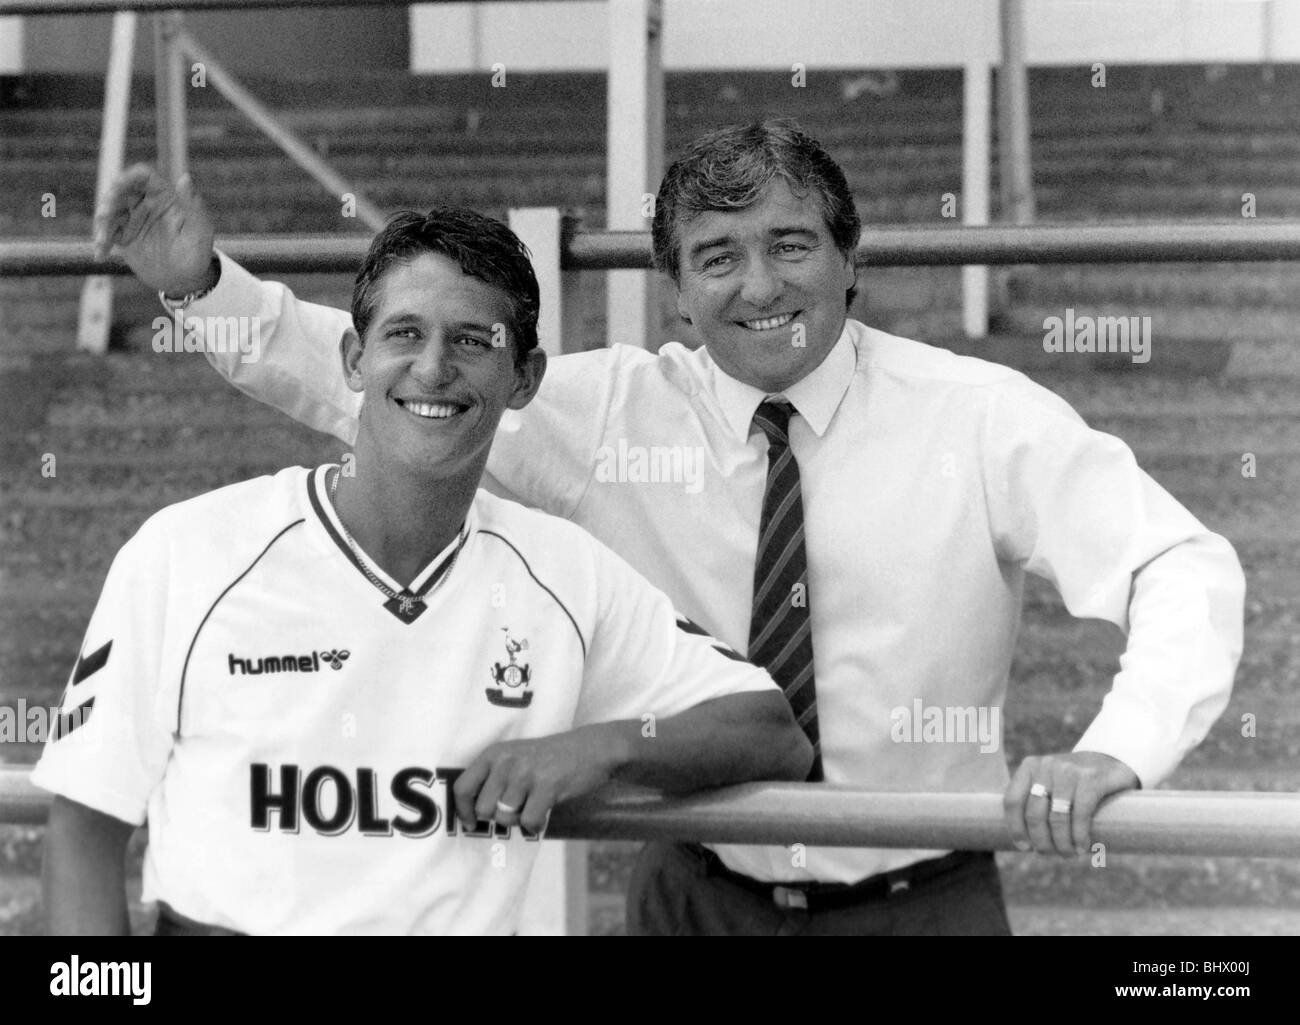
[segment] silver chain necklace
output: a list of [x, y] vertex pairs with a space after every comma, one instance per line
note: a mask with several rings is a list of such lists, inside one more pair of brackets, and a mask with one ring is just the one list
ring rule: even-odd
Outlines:
[[403, 594], [395, 591], [376, 576], [369, 568], [365, 557], [351, 536], [338, 513], [336, 495], [341, 472], [341, 466], [335, 469], [329, 488], [329, 498], [346, 541], [365, 577], [382, 593], [392, 601], [398, 602], [397, 615], [414, 618], [425, 606], [427, 600], [442, 584], [451, 575], [467, 535], [462, 535], [445, 569], [431, 588], [422, 597], [409, 593]]

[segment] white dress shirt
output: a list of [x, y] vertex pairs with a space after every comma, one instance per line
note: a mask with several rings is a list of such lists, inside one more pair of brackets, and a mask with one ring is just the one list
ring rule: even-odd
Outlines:
[[[887, 334], [850, 320], [826, 360], [783, 394], [796, 406], [789, 437], [802, 479], [816, 686], [826, 782], [884, 791], [1002, 791], [1009, 777], [1000, 735], [980, 737], [977, 724], [999, 728], [1027, 571], [1053, 582], [1073, 616], [1110, 620], [1129, 635], [1112, 690], [1076, 748], [1110, 754], [1129, 765], [1147, 788], [1165, 779], [1226, 707], [1242, 643], [1244, 581], [1235, 553], [1138, 467], [1123, 441], [1089, 428], [1064, 401], [1015, 370]], [[739, 651], [747, 650], [758, 525], [766, 480], [767, 439], [749, 426], [764, 393], [721, 372], [707, 353], [670, 342], [656, 355], [628, 345], [553, 358], [535, 401], [504, 418], [488, 462], [489, 487], [584, 526], [670, 595], [680, 610]], [[190, 313], [259, 316], [261, 358], [244, 364], [234, 347], [207, 357], [234, 385], [309, 425], [351, 442], [360, 399], [345, 387], [336, 346], [350, 315], [297, 300], [281, 285], [260, 282], [223, 256], [221, 284]], [[718, 855], [735, 870], [763, 880], [851, 882], [944, 852], [940, 850], [810, 848], [793, 835], [784, 847], [717, 846]]]

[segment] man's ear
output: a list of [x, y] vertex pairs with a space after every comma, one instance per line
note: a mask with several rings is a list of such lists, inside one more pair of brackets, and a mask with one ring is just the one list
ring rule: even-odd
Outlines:
[[535, 347], [526, 354], [523, 361], [515, 364], [515, 387], [508, 404], [508, 408], [517, 410], [525, 407], [535, 395], [543, 379], [547, 364], [546, 353], [539, 347]]
[[345, 330], [340, 343], [340, 352], [345, 380], [349, 389], [359, 393], [364, 391], [363, 377], [359, 365], [364, 352], [364, 346], [354, 327], [350, 326]]

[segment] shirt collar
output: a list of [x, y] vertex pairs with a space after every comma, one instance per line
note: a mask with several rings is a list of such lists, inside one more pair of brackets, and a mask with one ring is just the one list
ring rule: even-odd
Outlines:
[[[857, 352], [847, 322], [835, 346], [815, 369], [783, 392], [818, 437], [823, 436], [848, 389], [857, 364]], [[754, 414], [762, 401], [772, 394], [742, 382], [725, 373], [714, 363], [715, 380], [714, 389], [725, 419], [736, 438], [743, 442], [748, 439]]]

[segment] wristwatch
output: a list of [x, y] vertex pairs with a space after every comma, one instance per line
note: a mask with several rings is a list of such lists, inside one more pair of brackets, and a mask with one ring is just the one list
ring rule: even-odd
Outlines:
[[171, 313], [184, 312], [191, 303], [208, 295], [219, 283], [221, 271], [220, 260], [214, 252], [208, 272], [213, 281], [208, 286], [179, 297], [172, 297], [161, 291], [157, 294], [163, 306]]

